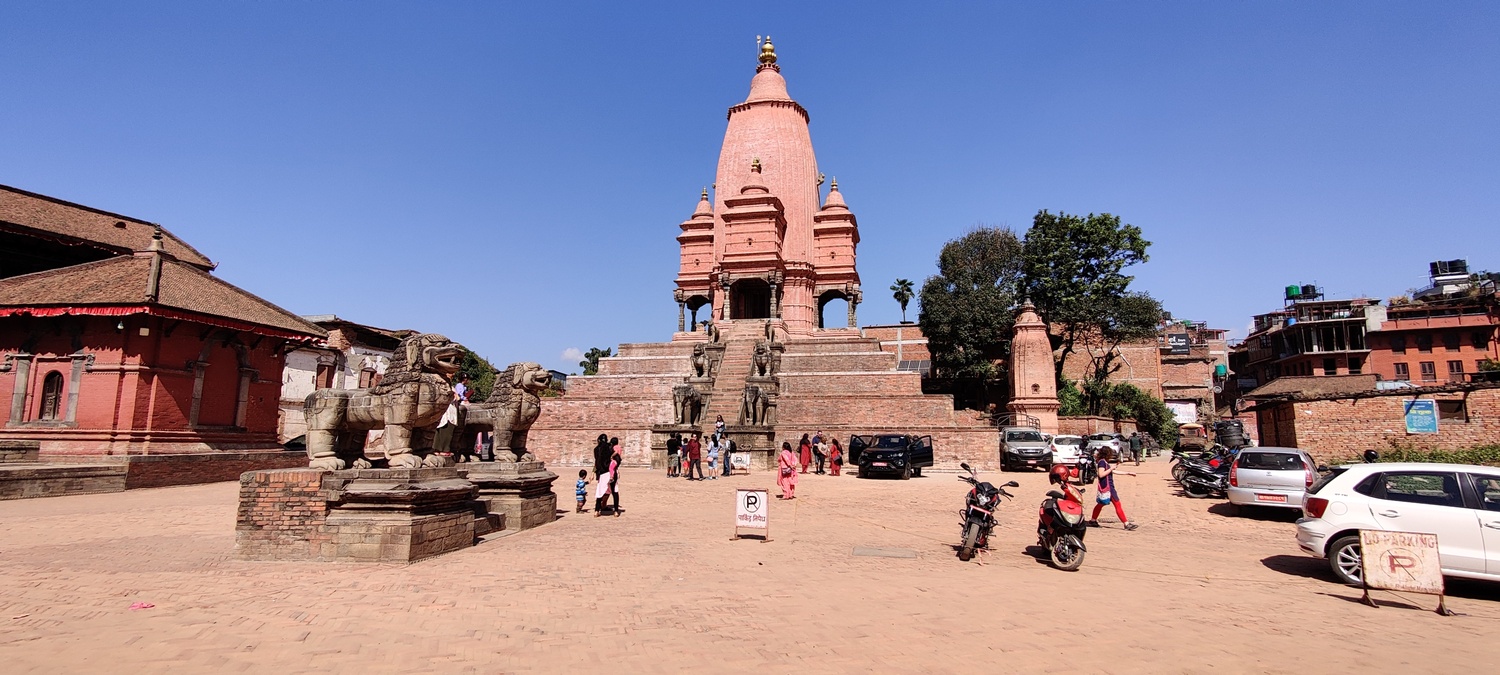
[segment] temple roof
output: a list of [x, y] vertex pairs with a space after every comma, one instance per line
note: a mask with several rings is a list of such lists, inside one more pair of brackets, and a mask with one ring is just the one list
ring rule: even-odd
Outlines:
[[837, 179], [835, 177], [831, 183], [830, 190], [823, 206], [823, 210], [839, 209], [844, 210], [848, 210], [847, 206], [838, 189]]
[[[118, 254], [127, 254], [147, 248], [157, 226], [145, 221], [30, 192], [0, 184], [0, 228], [48, 238], [69, 244], [89, 245]], [[163, 231], [164, 250], [184, 263], [205, 269], [213, 269], [216, 264], [185, 242], [169, 232]]]
[[[0, 280], [0, 316], [15, 315], [51, 316], [64, 315], [99, 315], [120, 316], [140, 313], [177, 318], [287, 338], [324, 337], [325, 330], [259, 297], [210, 275], [206, 271], [166, 254], [145, 252]], [[159, 274], [153, 283], [154, 259], [159, 260]]]

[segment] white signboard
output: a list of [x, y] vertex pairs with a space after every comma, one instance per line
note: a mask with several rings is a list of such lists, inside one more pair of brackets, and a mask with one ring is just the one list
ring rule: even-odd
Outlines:
[[1198, 418], [1198, 407], [1196, 401], [1166, 401], [1165, 404], [1173, 414], [1175, 422], [1179, 424], [1187, 424], [1196, 423]]
[[736, 491], [735, 524], [735, 536], [738, 537], [740, 529], [748, 529], [761, 530], [763, 534], [768, 534], [769, 518], [769, 492], [764, 489], [751, 489], [741, 488]]
[[1421, 533], [1361, 530], [1361, 560], [1364, 584], [1369, 588], [1439, 595], [1444, 595], [1444, 581], [1440, 565], [1437, 535]]
[[749, 452], [735, 452], [730, 454], [730, 465], [732, 469], [742, 469], [749, 471], [751, 467], [751, 457]]

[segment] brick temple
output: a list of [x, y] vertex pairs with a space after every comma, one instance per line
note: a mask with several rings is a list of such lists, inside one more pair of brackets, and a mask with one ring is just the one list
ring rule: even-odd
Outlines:
[[[531, 432], [531, 446], [547, 463], [586, 464], [598, 433], [620, 437], [629, 465], [662, 465], [665, 439], [670, 431], [710, 430], [722, 415], [739, 447], [755, 451], [755, 467], [765, 467], [771, 448], [821, 429], [847, 442], [849, 435], [892, 432], [932, 435], [939, 465], [956, 466], [960, 460], [993, 466], [998, 442], [993, 426], [973, 411], [955, 411], [951, 397], [921, 394], [921, 373], [898, 369], [898, 355], [857, 328], [857, 307], [862, 297], [855, 253], [860, 240], [857, 219], [834, 180], [826, 181], [818, 167], [811, 139], [808, 112], [790, 96], [771, 41], [763, 42], [747, 99], [730, 107], [712, 195], [705, 189], [690, 217], [679, 226], [680, 261], [674, 295], [679, 311], [678, 327], [669, 342], [621, 344], [616, 356], [600, 360], [598, 375], [571, 377], [566, 397], [549, 400]], [[844, 316], [824, 316], [835, 299], [847, 308]]]

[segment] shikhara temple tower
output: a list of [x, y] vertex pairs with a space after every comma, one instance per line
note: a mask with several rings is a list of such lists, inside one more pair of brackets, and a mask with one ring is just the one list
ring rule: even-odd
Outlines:
[[[695, 325], [703, 321], [770, 320], [792, 336], [832, 335], [856, 329], [856, 308], [862, 297], [855, 262], [859, 237], [856, 219], [844, 202], [835, 179], [819, 207], [824, 176], [819, 172], [809, 132], [807, 111], [789, 96], [770, 38], [760, 44], [759, 64], [746, 100], [728, 109], [728, 124], [718, 163], [713, 202], [705, 189], [693, 215], [681, 225], [680, 262], [675, 298], [679, 304], [679, 333], [697, 328], [687, 321], [690, 312]], [[847, 317], [821, 317], [824, 304], [837, 298], [848, 301]], [[710, 317], [699, 314], [707, 305]]]

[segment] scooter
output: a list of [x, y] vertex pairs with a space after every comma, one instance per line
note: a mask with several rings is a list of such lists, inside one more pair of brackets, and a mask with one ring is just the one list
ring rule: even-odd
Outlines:
[[[1077, 571], [1084, 559], [1087, 550], [1082, 541], [1088, 528], [1083, 513], [1083, 504], [1070, 493], [1052, 489], [1045, 495], [1049, 498], [1042, 502], [1039, 509], [1038, 544], [1049, 552], [1052, 565], [1058, 569], [1066, 571]], [[1080, 498], [1084, 488], [1077, 488]]]
[[1228, 481], [1228, 476], [1230, 464], [1226, 462], [1214, 467], [1209, 467], [1203, 464], [1195, 462], [1183, 462], [1184, 473], [1179, 482], [1185, 494], [1195, 498], [1204, 498], [1216, 496], [1223, 497], [1227, 495]]
[[968, 483], [972, 486], [966, 497], [965, 506], [961, 512], [962, 544], [958, 552], [959, 560], [966, 561], [971, 560], [976, 549], [988, 548], [988, 537], [996, 523], [993, 513], [1000, 503], [1002, 496], [1012, 498], [1015, 497], [1004, 489], [1010, 487], [1018, 487], [1019, 483], [1012, 481], [997, 487], [988, 482], [978, 480], [977, 472], [965, 462], [960, 467], [969, 472], [969, 476], [959, 475], [959, 479]]

